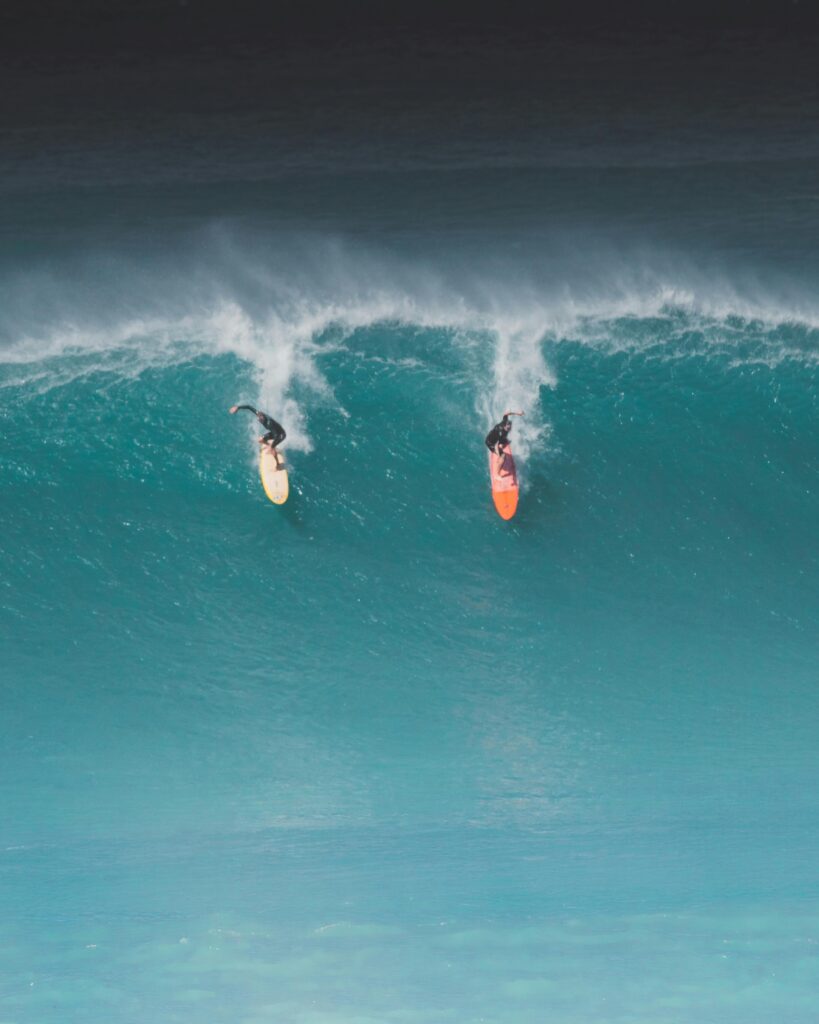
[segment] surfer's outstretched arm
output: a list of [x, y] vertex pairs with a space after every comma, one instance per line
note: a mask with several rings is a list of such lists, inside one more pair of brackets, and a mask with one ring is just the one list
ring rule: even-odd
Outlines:
[[249, 405], [235, 405], [229, 410], [230, 414], [234, 414], [240, 410], [246, 410], [251, 411], [255, 415], [257, 415], [257, 410], [253, 407]]

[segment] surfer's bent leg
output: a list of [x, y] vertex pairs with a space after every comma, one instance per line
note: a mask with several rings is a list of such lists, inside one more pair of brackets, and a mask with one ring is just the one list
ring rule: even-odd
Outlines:
[[276, 459], [277, 467], [281, 465], [279, 454], [277, 450], [277, 446], [286, 436], [286, 432], [282, 429], [278, 431], [271, 431], [264, 435], [262, 439], [262, 443], [266, 444], [273, 453]]
[[265, 434], [262, 438], [263, 442], [274, 448], [280, 444], [286, 438], [286, 433], [283, 429], [274, 431], [272, 430]]

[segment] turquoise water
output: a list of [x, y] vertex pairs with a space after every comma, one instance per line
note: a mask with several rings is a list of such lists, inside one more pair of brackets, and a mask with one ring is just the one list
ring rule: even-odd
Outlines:
[[[344, 155], [326, 171], [262, 173], [267, 151], [250, 148], [231, 170], [208, 148], [219, 127], [206, 123], [200, 150], [139, 137], [144, 149], [52, 150], [6, 176], [0, 252], [0, 628], [3, 642], [0, 796], [0, 1023], [377, 1024], [385, 1023], [804, 1024], [814, 1021], [819, 943], [817, 692], [819, 384], [814, 143], [766, 112], [782, 133], [751, 161], [748, 136], [720, 134], [730, 115], [702, 127], [705, 148], [682, 159], [674, 146], [598, 140], [591, 114], [549, 164], [538, 147], [498, 152], [474, 128], [418, 168], [395, 157], [406, 123], [359, 167]], [[258, 481], [251, 419], [227, 415], [238, 401], [262, 406], [287, 426], [292, 494], [283, 509], [269, 504]], [[508, 407], [526, 410], [513, 429], [523, 491], [516, 519], [504, 524], [491, 507], [483, 434]], [[268, 138], [252, 119], [236, 122], [251, 140]], [[486, 116], [490, 137], [504, 121], [494, 107]]]
[[[294, 343], [232, 306], [201, 320], [51, 339], [46, 355], [19, 343], [3, 368], [3, 615], [6, 657], [3, 754], [4, 1020], [464, 1020], [669, 1021], [810, 1019], [817, 944], [815, 679], [817, 414], [813, 327], [709, 316], [662, 302], [653, 316], [582, 317], [569, 328], [538, 331], [378, 320], [303, 330]], [[481, 434], [504, 389], [528, 408], [520, 445], [524, 490], [518, 517], [508, 526], [494, 515], [488, 492]], [[238, 398], [290, 412], [293, 495], [285, 509], [270, 506], [258, 485], [249, 426], [226, 415]]]

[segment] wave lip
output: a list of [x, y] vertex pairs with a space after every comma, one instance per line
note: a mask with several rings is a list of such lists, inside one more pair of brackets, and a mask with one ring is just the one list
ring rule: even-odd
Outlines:
[[444, 267], [440, 260], [412, 260], [327, 238], [301, 237], [284, 252], [275, 240], [243, 250], [232, 237], [216, 231], [209, 250], [173, 265], [146, 266], [129, 260], [81, 261], [61, 275], [16, 275], [0, 281], [0, 363], [3, 387], [31, 388], [39, 393], [95, 372], [133, 378], [149, 367], [176, 365], [202, 356], [233, 356], [251, 369], [254, 394], [236, 396], [273, 410], [287, 423], [291, 446], [310, 451], [307, 409], [311, 402], [329, 403], [345, 414], [323, 367], [335, 352], [355, 359], [355, 334], [382, 326], [404, 328], [400, 352], [384, 352], [386, 359], [418, 359], [434, 373], [441, 363], [412, 333], [437, 331], [438, 345], [449, 347], [471, 389], [476, 419], [487, 427], [508, 407], [528, 412], [516, 431], [521, 460], [548, 435], [548, 423], [539, 413], [541, 391], [558, 385], [551, 351], [568, 341], [610, 352], [646, 352], [657, 358], [715, 358], [772, 365], [787, 359], [815, 366], [819, 349], [819, 303], [790, 281], [729, 280], [682, 263], [673, 276], [668, 255], [653, 268], [644, 254], [625, 268], [598, 254], [585, 278], [558, 277], [547, 268], [484, 266], [467, 262]]

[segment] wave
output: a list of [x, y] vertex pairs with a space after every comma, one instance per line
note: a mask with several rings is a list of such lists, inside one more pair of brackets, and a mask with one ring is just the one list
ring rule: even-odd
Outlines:
[[[522, 458], [548, 434], [548, 424], [539, 412], [541, 390], [557, 386], [554, 352], [566, 343], [590, 346], [604, 353], [638, 353], [657, 359], [719, 358], [724, 366], [792, 360], [815, 366], [819, 349], [819, 301], [787, 279], [761, 281], [752, 274], [734, 281], [681, 262], [672, 270], [669, 256], [649, 260], [645, 253], [622, 265], [598, 253], [585, 276], [547, 273], [555, 264], [518, 266], [497, 260], [448, 262], [441, 256], [419, 260], [330, 238], [285, 236], [243, 244], [228, 231], [213, 229], [206, 236], [208, 244], [151, 260], [96, 254], [49, 271], [35, 269], [0, 280], [0, 385], [42, 392], [96, 372], [135, 377], [148, 368], [182, 363], [201, 356], [233, 356], [251, 367], [256, 394], [236, 396], [274, 410], [287, 423], [291, 446], [309, 451], [312, 444], [306, 425], [304, 400], [331, 403], [345, 416], [321, 363], [340, 350], [352, 358], [415, 359], [433, 371], [441, 364], [418, 339], [418, 332], [435, 330], [473, 388], [475, 416], [488, 426], [505, 408], [522, 408], [529, 413], [517, 434]], [[375, 326], [401, 328], [400, 347], [363, 353], [356, 337]]]

